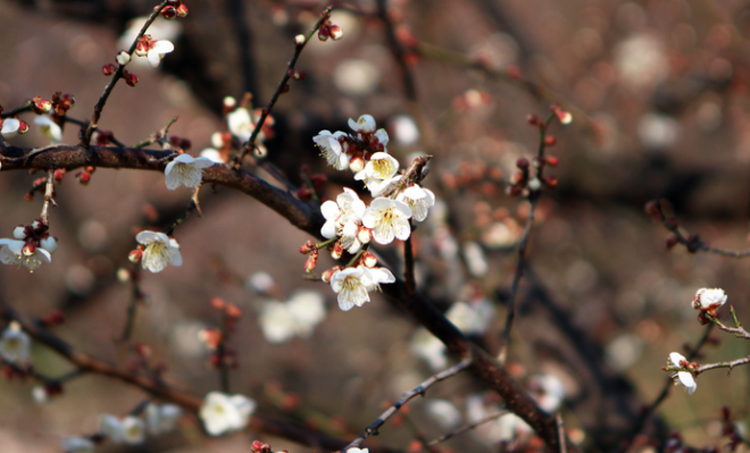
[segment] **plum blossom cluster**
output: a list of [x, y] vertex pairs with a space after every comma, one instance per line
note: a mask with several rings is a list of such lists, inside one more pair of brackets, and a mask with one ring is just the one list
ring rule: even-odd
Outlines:
[[49, 234], [47, 226], [39, 219], [32, 221], [31, 225], [20, 225], [15, 228], [13, 232], [13, 239], [7, 238], [0, 239], [0, 260], [3, 264], [14, 265], [18, 267], [24, 266], [32, 272], [41, 266], [42, 264], [51, 262], [51, 256], [57, 249], [57, 240]]
[[[174, 404], [163, 404], [149, 403], [144, 410], [143, 416], [129, 415], [121, 417], [110, 414], [102, 414], [99, 419], [99, 434], [114, 444], [136, 445], [141, 444], [146, 440], [147, 435], [156, 436], [170, 432], [175, 429], [177, 423], [182, 414], [182, 409]], [[63, 447], [65, 451], [94, 451], [92, 450], [74, 450], [68, 447], [79, 446], [84, 449], [88, 444], [89, 438], [73, 437], [63, 440]]]
[[[238, 149], [245, 143], [249, 141], [263, 113], [262, 109], [252, 109], [252, 97], [249, 93], [238, 103], [234, 97], [228, 96], [223, 99], [223, 110], [227, 128], [227, 132], [215, 132], [211, 137], [211, 147], [205, 149], [200, 153], [201, 157], [207, 158], [216, 163], [227, 163], [232, 151]], [[264, 121], [255, 140], [256, 150], [256, 156], [263, 157], [267, 155], [267, 150], [263, 142], [274, 137], [274, 118], [269, 114]]]
[[333, 133], [325, 129], [312, 139], [328, 163], [338, 170], [352, 170], [355, 181], [362, 181], [374, 199], [368, 207], [353, 189], [347, 188], [333, 200], [326, 201], [321, 206], [321, 211], [326, 221], [321, 230], [321, 235], [329, 240], [319, 245], [309, 242], [300, 249], [301, 253], [310, 255], [305, 266], [307, 273], [315, 269], [319, 249], [325, 246], [330, 247], [333, 259], [339, 259], [345, 251], [356, 256], [348, 268], [338, 266], [323, 272], [323, 281], [331, 284], [332, 288], [338, 295], [339, 306], [343, 311], [370, 301], [368, 293], [379, 288], [379, 284], [395, 282], [395, 277], [388, 269], [376, 268], [377, 260], [367, 249], [372, 240], [380, 244], [390, 244], [395, 239], [406, 240], [411, 236], [412, 219], [418, 222], [425, 220], [431, 207], [435, 205], [435, 196], [430, 190], [420, 186], [421, 175], [406, 175], [399, 171], [399, 163], [386, 149], [390, 137], [384, 129], [378, 129], [372, 115], [363, 115], [356, 121], [349, 119], [350, 133], [339, 131]]

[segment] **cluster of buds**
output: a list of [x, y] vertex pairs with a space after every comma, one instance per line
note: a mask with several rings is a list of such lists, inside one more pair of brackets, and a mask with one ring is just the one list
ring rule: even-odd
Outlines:
[[[540, 156], [532, 159], [531, 163], [526, 157], [520, 157], [515, 164], [518, 170], [511, 175], [506, 192], [513, 197], [519, 195], [528, 196], [532, 193], [536, 193], [544, 186], [551, 189], [557, 186], [557, 178], [553, 176], [546, 176], [541, 174], [545, 165], [556, 166], [559, 160], [555, 157], [549, 156]], [[531, 175], [533, 169], [535, 174]]]
[[304, 266], [305, 272], [310, 273], [314, 271], [316, 267], [319, 254], [319, 248], [312, 240], [308, 240], [307, 242], [300, 247], [299, 251], [301, 254], [310, 255], [306, 261]]
[[91, 176], [95, 170], [95, 167], [91, 166], [87, 166], [82, 170], [76, 173], [75, 176], [79, 183], [84, 186], [88, 185], [90, 181]]
[[69, 109], [75, 105], [75, 98], [70, 94], [63, 94], [59, 91], [54, 93], [52, 98], [51, 107], [55, 114], [61, 117], [65, 115]]
[[15, 228], [13, 232], [14, 239], [0, 239], [0, 262], [18, 266], [23, 265], [31, 271], [35, 270], [44, 262], [51, 262], [51, 254], [57, 250], [57, 240], [48, 233], [48, 227], [39, 219], [32, 221], [31, 225], [20, 225]]
[[700, 311], [698, 318], [702, 326], [711, 322], [710, 318], [717, 319], [717, 314], [716, 310], [725, 304], [727, 300], [727, 296], [722, 288], [715, 288], [711, 289], [707, 288], [702, 288], [697, 291], [692, 304], [693, 308]]
[[49, 112], [52, 108], [52, 102], [48, 100], [44, 99], [40, 96], [36, 96], [30, 100], [32, 111], [38, 115], [44, 114]]
[[[164, 18], [168, 20], [173, 20], [178, 17], [183, 18], [187, 16], [189, 11], [187, 7], [182, 0], [170, 0], [170, 2], [161, 10], [160, 15]], [[157, 6], [155, 9], [159, 7]]]
[[322, 22], [318, 30], [317, 36], [320, 41], [326, 41], [330, 38], [335, 41], [340, 39], [343, 37], [343, 33], [342, 29], [338, 26], [330, 23], [329, 17], [326, 17]]

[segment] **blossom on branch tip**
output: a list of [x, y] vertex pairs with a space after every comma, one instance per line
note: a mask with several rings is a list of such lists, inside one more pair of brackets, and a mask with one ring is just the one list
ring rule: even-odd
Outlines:
[[[675, 385], [680, 384], [685, 387], [687, 392], [691, 395], [694, 393], [697, 387], [697, 383], [692, 373], [685, 371], [678, 371], [673, 377], [675, 381]], [[672, 352], [669, 356], [668, 366], [674, 366], [684, 368], [690, 364], [684, 356], [676, 352]]]
[[180, 154], [166, 166], [164, 171], [165, 175], [165, 181], [168, 189], [174, 190], [181, 185], [192, 188], [198, 187], [202, 180], [202, 170], [215, 164], [210, 158], [202, 157], [195, 158], [188, 154]]
[[28, 362], [30, 357], [31, 341], [30, 336], [23, 331], [19, 323], [14, 321], [5, 329], [0, 337], [0, 356], [4, 360], [18, 364]]
[[175, 239], [169, 238], [166, 234], [147, 230], [139, 232], [136, 236], [136, 241], [145, 246], [141, 260], [142, 267], [152, 272], [157, 273], [162, 271], [170, 264], [178, 267], [182, 265], [182, 258], [179, 249], [179, 245]]
[[58, 144], [62, 142], [62, 129], [53, 119], [46, 115], [42, 115], [35, 118], [34, 123], [38, 125], [40, 133], [43, 137], [48, 139], [53, 144]]
[[412, 217], [412, 213], [407, 204], [401, 201], [380, 197], [373, 200], [371, 204], [362, 217], [362, 222], [365, 227], [372, 229], [373, 239], [380, 244], [389, 244], [396, 238], [402, 241], [408, 239], [411, 233], [411, 226], [408, 220]]
[[217, 436], [230, 431], [236, 431], [244, 429], [248, 423], [250, 415], [254, 412], [256, 405], [255, 401], [242, 395], [238, 394], [232, 396], [219, 392], [210, 392], [206, 396], [202, 405], [199, 411], [199, 416], [203, 422], [206, 430], [211, 436]]
[[20, 127], [20, 120], [13, 118], [8, 118], [0, 121], [1, 128], [0, 129], [0, 135], [4, 138], [9, 139], [14, 137], [18, 134]]
[[333, 291], [339, 294], [337, 298], [339, 306], [343, 311], [347, 311], [356, 306], [361, 306], [370, 301], [369, 292], [378, 289], [381, 283], [391, 283], [395, 282], [395, 278], [391, 272], [385, 268], [368, 268], [364, 266], [360, 266], [336, 271], [332, 276], [330, 281]]
[[358, 172], [354, 175], [354, 179], [363, 181], [373, 197], [377, 197], [383, 194], [389, 187], [392, 183], [397, 182], [399, 178], [396, 174], [399, 168], [399, 164], [397, 160], [386, 152], [378, 152], [373, 154], [371, 158], [366, 164], [363, 170]]
[[334, 166], [338, 170], [345, 170], [349, 165], [350, 157], [345, 151], [345, 145], [339, 140], [343, 137], [347, 137], [346, 133], [339, 131], [332, 134], [329, 130], [323, 130], [316, 136], [312, 139], [321, 151], [321, 155], [323, 155], [327, 161], [328, 165]]
[[727, 296], [722, 288], [715, 288], [711, 289], [707, 288], [701, 288], [696, 293], [693, 303], [693, 307], [697, 310], [707, 311], [715, 315], [715, 310], [725, 304], [727, 300]]
[[412, 212], [412, 216], [416, 221], [421, 222], [425, 220], [431, 207], [435, 205], [435, 196], [433, 192], [428, 189], [415, 185], [413, 185], [400, 192], [396, 199], [407, 204]]

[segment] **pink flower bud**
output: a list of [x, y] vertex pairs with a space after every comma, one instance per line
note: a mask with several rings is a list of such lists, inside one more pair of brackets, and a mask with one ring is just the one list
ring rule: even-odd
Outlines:
[[19, 120], [19, 126], [18, 133], [20, 134], [24, 134], [28, 132], [29, 130], [29, 124], [22, 120]]
[[335, 41], [341, 39], [343, 36], [343, 30], [337, 25], [331, 25], [329, 28], [329, 34], [331, 38]]
[[331, 252], [331, 257], [336, 260], [341, 258], [343, 254], [344, 249], [340, 241], [336, 241]]
[[304, 266], [305, 272], [310, 273], [311, 273], [315, 270], [317, 263], [318, 254], [311, 254], [306, 261]]
[[363, 244], [367, 244], [368, 243], [372, 240], [373, 236], [372, 230], [368, 228], [364, 227], [360, 227], [360, 228], [357, 233], [357, 240]]
[[168, 20], [172, 20], [176, 18], [177, 14], [176, 9], [172, 6], [167, 6], [161, 10], [160, 14], [164, 19]]
[[183, 3], [176, 8], [177, 16], [181, 18], [183, 18], [187, 16], [189, 12], [189, 10], [187, 6]]
[[374, 268], [377, 264], [377, 259], [371, 252], [367, 251], [362, 254], [360, 261], [362, 264], [369, 268]]
[[136, 263], [140, 262], [142, 258], [143, 254], [143, 252], [142, 251], [138, 249], [134, 249], [129, 253], [128, 258], [131, 262]]
[[107, 64], [102, 67], [102, 72], [105, 76], [109, 76], [113, 75], [116, 71], [116, 69], [117, 69], [115, 65], [110, 63], [111, 64]]
[[22, 254], [25, 256], [33, 256], [36, 250], [36, 246], [32, 243], [26, 243], [22, 249]]
[[338, 271], [342, 270], [343, 266], [338, 265], [334, 267], [323, 272], [321, 278], [324, 283], [330, 283], [331, 280], [334, 274]]

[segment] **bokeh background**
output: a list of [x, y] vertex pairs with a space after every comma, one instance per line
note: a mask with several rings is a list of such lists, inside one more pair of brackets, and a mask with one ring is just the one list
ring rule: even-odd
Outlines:
[[[400, 42], [428, 44], [482, 62], [486, 70], [471, 69], [440, 52], [407, 56], [416, 91], [416, 103], [406, 97], [403, 71], [394, 58], [375, 1], [348, 2], [332, 16], [345, 33], [341, 42], [311, 42], [297, 65], [308, 77], [292, 86], [274, 109], [275, 136], [266, 142], [269, 162], [298, 187], [300, 164], [328, 175], [327, 195], [334, 198], [352, 175], [326, 168], [311, 140], [321, 129], [346, 130], [346, 120], [370, 113], [391, 133], [389, 151], [403, 162], [418, 151], [435, 154], [427, 182], [441, 204], [417, 233], [419, 286], [446, 310], [454, 301], [490, 301], [498, 314], [479, 341], [496, 351], [516, 256], [513, 252], [529, 207], [523, 200], [505, 195], [505, 183], [518, 157], [535, 154], [539, 133], [525, 121], [530, 112], [545, 117], [554, 101], [575, 114], [570, 127], [554, 124], [557, 189], [544, 192], [529, 249], [530, 268], [519, 290], [519, 314], [507, 360], [519, 382], [544, 372], [561, 378], [567, 392], [562, 411], [567, 427], [584, 429], [589, 448], [612, 452], [637, 415], [663, 388], [667, 354], [697, 340], [703, 331], [690, 304], [698, 287], [724, 287], [741, 320], [748, 320], [748, 262], [664, 247], [667, 231], [642, 211], [646, 201], [663, 197], [684, 227], [717, 247], [744, 249], [748, 232], [750, 145], [748, 106], [749, 4], [743, 1], [673, 0], [645, 1], [395, 0], [388, 7]], [[202, 189], [203, 218], [192, 217], [177, 229], [185, 265], [142, 277], [149, 306], [138, 309], [134, 339], [153, 348], [153, 362], [166, 364], [168, 382], [199, 395], [219, 387], [218, 373], [206, 366], [209, 352], [198, 339], [200, 329], [218, 326], [219, 314], [208, 305], [213, 296], [235, 304], [244, 312], [232, 340], [240, 366], [231, 373], [232, 390], [256, 398], [262, 414], [305, 424], [337, 437], [353, 439], [391, 401], [433, 373], [411, 350], [414, 322], [379, 296], [362, 308], [341, 313], [329, 287], [305, 280], [298, 248], [308, 237], [256, 201], [223, 188]], [[193, 154], [210, 145], [211, 133], [225, 130], [221, 114], [222, 98], [252, 92], [255, 106], [266, 105], [293, 52], [293, 36], [308, 30], [326, 4], [313, 1], [189, 1], [189, 17], [156, 27], [177, 45], [157, 70], [133, 65], [139, 85], [116, 87], [99, 124], [127, 144], [140, 142], [179, 116], [169, 133], [191, 140]], [[52, 262], [33, 273], [10, 267], [0, 269], [1, 297], [27, 316], [40, 316], [60, 308], [69, 321], [55, 331], [78, 348], [109, 361], [125, 364], [129, 356], [116, 341], [123, 328], [132, 285], [117, 281], [117, 269], [128, 268], [134, 228], [166, 229], [187, 207], [189, 190], [166, 191], [163, 175], [100, 168], [84, 188], [69, 174], [59, 188], [50, 228], [61, 244]], [[0, 1], [0, 104], [7, 110], [38, 94], [48, 99], [55, 90], [76, 96], [72, 117], [86, 120], [108, 80], [100, 71], [125, 44], [117, 43], [131, 19], [149, 13], [153, 1]], [[30, 382], [0, 380], [0, 443], [4, 452], [55, 452], [63, 436], [94, 433], [99, 413], [126, 414], [144, 398], [141, 391], [99, 376], [84, 376], [65, 386], [65, 394], [42, 406], [33, 402]], [[742, 368], [701, 374], [694, 396], [674, 388], [641, 440], [656, 442], [633, 450], [651, 450], [675, 429], [693, 446], [721, 445], [720, 407], [729, 405], [740, 422], [748, 418], [748, 374]], [[273, 298], [286, 300], [302, 288], [321, 292], [330, 312], [311, 338], [270, 345], [257, 324], [265, 298], [247, 282], [260, 271], [274, 278]], [[310, 451], [282, 440], [249, 433], [207, 440], [194, 417], [186, 416], [175, 434], [154, 439], [139, 447], [101, 446], [101, 451], [163, 452], [246, 451], [255, 437], [270, 441], [275, 450]], [[39, 216], [42, 200], [22, 201], [37, 175], [2, 172], [0, 237]], [[436, 387], [412, 405], [411, 420], [431, 438], [447, 431], [430, 413], [429, 399], [447, 398], [465, 415], [466, 399], [483, 391], [470, 376], [459, 376]], [[745, 357], [748, 345], [725, 334], [713, 333], [720, 343], [703, 349], [702, 362]], [[415, 436], [408, 423], [384, 428], [373, 442], [404, 449]], [[52, 375], [64, 374], [70, 367], [43, 347], [33, 349], [36, 369]], [[496, 448], [485, 436], [465, 435], [444, 445], [459, 451], [491, 451]], [[32, 123], [32, 132], [12, 140], [14, 146], [47, 145]], [[400, 249], [382, 248], [382, 256], [399, 270]], [[300, 402], [291, 409], [280, 402], [286, 391]], [[75, 144], [78, 130], [68, 126], [64, 141]], [[284, 184], [251, 164], [251, 169], [278, 186]]]

